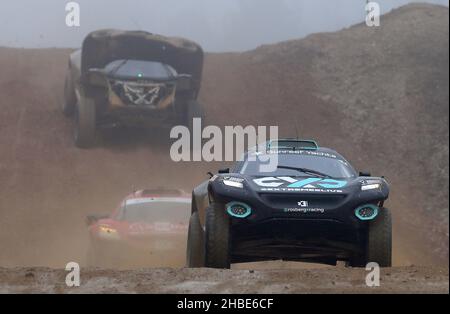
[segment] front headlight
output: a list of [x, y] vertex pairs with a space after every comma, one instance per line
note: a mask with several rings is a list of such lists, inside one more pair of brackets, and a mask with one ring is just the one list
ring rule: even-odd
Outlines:
[[98, 231], [98, 237], [102, 239], [109, 240], [120, 240], [120, 236], [118, 231], [117, 230], [106, 225], [100, 225]]
[[370, 190], [381, 189], [381, 184], [379, 181], [371, 180], [366, 180], [368, 181], [363, 181], [361, 186], [361, 190], [364, 191]]
[[370, 190], [379, 189], [381, 188], [381, 184], [377, 183], [378, 184], [363, 185], [361, 186], [361, 190], [364, 191]]
[[99, 229], [100, 232], [108, 234], [117, 234], [117, 230], [107, 226], [100, 226]]
[[228, 177], [227, 177], [222, 180], [223, 184], [232, 187], [239, 188], [243, 188], [243, 182], [244, 180], [240, 178]]

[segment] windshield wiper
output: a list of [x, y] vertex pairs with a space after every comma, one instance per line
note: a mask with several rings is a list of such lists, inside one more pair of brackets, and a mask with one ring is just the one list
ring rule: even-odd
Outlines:
[[298, 171], [303, 173], [310, 174], [318, 176], [325, 178], [331, 178], [333, 177], [329, 175], [312, 169], [297, 167], [282, 166], [278, 166], [277, 168], [284, 169], [286, 169]]
[[116, 75], [116, 74], [120, 68], [128, 62], [128, 60], [123, 60], [113, 69], [112, 74], [112, 75]]

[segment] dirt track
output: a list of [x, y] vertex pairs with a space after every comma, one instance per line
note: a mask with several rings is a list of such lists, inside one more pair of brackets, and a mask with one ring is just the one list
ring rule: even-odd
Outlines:
[[25, 293], [41, 292], [46, 293], [181, 293], [267, 293], [449, 293], [448, 269], [442, 268], [433, 269], [421, 267], [397, 267], [381, 270], [380, 287], [367, 287], [365, 283], [366, 271], [362, 269], [328, 268], [293, 270], [223, 270], [201, 269], [154, 269], [127, 271], [95, 270], [96, 269], [81, 270], [80, 287], [68, 288], [65, 283], [65, 279], [67, 272], [45, 268], [0, 269], [0, 293], [6, 292]]
[[[337, 33], [314, 35], [302, 40], [261, 47], [247, 53], [207, 54], [201, 99], [207, 106], [208, 123], [220, 125], [280, 125], [280, 136], [295, 136], [298, 132], [303, 138], [316, 138], [321, 145], [333, 147], [347, 156], [358, 169], [371, 171], [375, 175], [386, 175], [393, 188], [388, 205], [394, 214], [394, 265], [430, 265], [448, 267], [448, 8], [427, 5], [410, 5], [383, 17], [383, 26], [377, 32], [360, 25]], [[112, 132], [103, 136], [97, 148], [90, 150], [76, 150], [71, 139], [71, 124], [60, 112], [64, 77], [69, 51], [56, 49], [34, 50], [0, 48], [0, 237], [1, 241], [0, 266], [7, 267], [38, 265], [61, 268], [69, 261], [83, 262], [87, 241], [84, 217], [87, 213], [109, 211], [133, 188], [167, 186], [189, 190], [206, 177], [206, 171], [218, 169], [220, 164], [178, 164], [169, 160], [168, 130]], [[0, 285], [3, 289], [17, 278], [18, 290], [24, 270], [18, 269], [16, 274], [1, 270]], [[185, 275], [190, 278], [190, 271], [143, 271], [142, 276], [161, 273], [175, 276], [174, 283]], [[442, 276], [441, 271], [416, 268], [419, 278]], [[123, 272], [92, 271], [95, 276], [122, 276], [123, 282], [131, 282]], [[408, 281], [409, 269], [398, 269], [398, 279]], [[342, 282], [349, 283], [356, 270], [337, 270], [341, 274], [350, 276]], [[36, 276], [46, 276], [46, 270], [36, 270]], [[308, 291], [306, 286], [297, 285], [295, 289]], [[214, 278], [222, 277], [224, 272], [210, 275]], [[328, 283], [317, 284], [326, 291]], [[431, 288], [419, 280], [422, 289]], [[352, 290], [345, 283], [339, 288]], [[139, 281], [140, 275], [129, 273]], [[48, 276], [62, 275], [56, 271]], [[298, 276], [309, 276], [301, 271]], [[234, 279], [241, 273], [232, 274]]]

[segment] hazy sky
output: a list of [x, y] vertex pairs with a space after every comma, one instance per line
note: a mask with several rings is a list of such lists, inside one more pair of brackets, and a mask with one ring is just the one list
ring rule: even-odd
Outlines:
[[[103, 28], [140, 29], [167, 35], [176, 35], [192, 39], [198, 42], [208, 51], [240, 51], [254, 48], [262, 44], [303, 37], [311, 33], [337, 30], [364, 21], [366, 0], [215, 0], [77, 0], [81, 8], [81, 27], [68, 28], [65, 23], [66, 14], [65, 5], [70, 0], [0, 0], [0, 46], [31, 47], [78, 47], [86, 34], [93, 30]], [[448, 0], [424, 0], [420, 1], [402, 0], [378, 0], [383, 14], [396, 7], [412, 2], [429, 2], [448, 6]]]

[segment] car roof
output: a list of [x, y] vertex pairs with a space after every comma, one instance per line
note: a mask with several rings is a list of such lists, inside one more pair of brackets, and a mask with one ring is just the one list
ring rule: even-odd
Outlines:
[[189, 194], [182, 190], [176, 189], [166, 189], [160, 188], [162, 189], [149, 189], [137, 190], [125, 197], [124, 202], [135, 199], [155, 199], [159, 198], [163, 199], [172, 198], [175, 200], [178, 199], [190, 198]]
[[250, 154], [268, 155], [271, 154], [294, 155], [298, 155], [307, 154], [311, 156], [317, 155], [319, 157], [328, 155], [334, 158], [340, 159], [345, 161], [346, 159], [340, 154], [336, 151], [332, 149], [325, 147], [320, 147], [313, 149], [299, 149], [295, 150], [287, 149], [277, 149], [269, 150], [262, 152], [257, 152], [254, 148], [245, 153], [243, 160], [246, 160]]
[[96, 68], [98, 69], [103, 68], [112, 61], [122, 59], [130, 59], [155, 61], [170, 65], [180, 74], [186, 74], [192, 76], [192, 88], [197, 94], [200, 88], [202, 78], [204, 54], [203, 50], [200, 45], [190, 40], [176, 37], [168, 37], [143, 31], [127, 31], [112, 29], [103, 29], [89, 33], [83, 41], [81, 53], [81, 69], [82, 77], [91, 69]]

